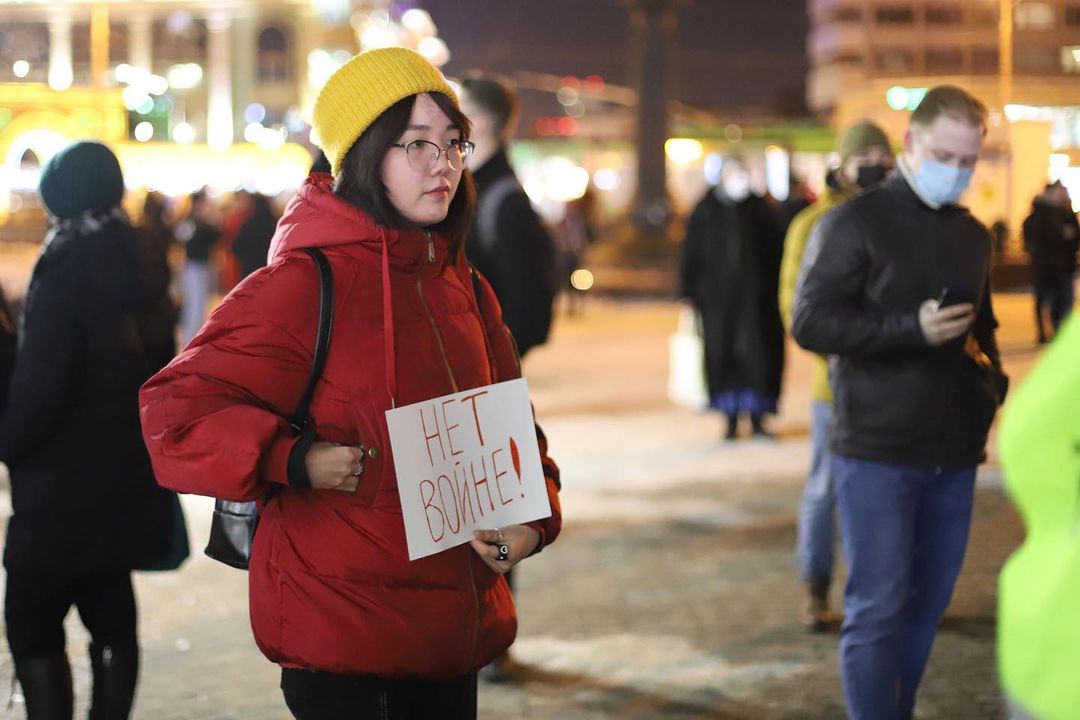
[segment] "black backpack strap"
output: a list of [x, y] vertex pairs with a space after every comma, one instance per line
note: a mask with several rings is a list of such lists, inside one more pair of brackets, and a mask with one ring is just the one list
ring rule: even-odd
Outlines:
[[315, 261], [320, 277], [320, 294], [319, 323], [309, 379], [303, 395], [295, 410], [289, 419], [290, 425], [301, 437], [290, 453], [288, 461], [288, 476], [290, 485], [298, 487], [310, 487], [310, 480], [307, 475], [304, 459], [315, 438], [315, 427], [310, 417], [309, 406], [316, 386], [323, 372], [327, 358], [333, 321], [333, 303], [334, 293], [332, 273], [329, 263], [320, 249], [311, 247], [302, 249]]

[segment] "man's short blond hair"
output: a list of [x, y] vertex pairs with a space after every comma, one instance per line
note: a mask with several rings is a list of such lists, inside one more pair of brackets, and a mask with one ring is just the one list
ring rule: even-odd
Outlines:
[[967, 91], [957, 86], [941, 85], [929, 90], [912, 114], [910, 120], [912, 125], [925, 128], [930, 126], [940, 117], [944, 116], [965, 122], [986, 132], [988, 112], [984, 103]]

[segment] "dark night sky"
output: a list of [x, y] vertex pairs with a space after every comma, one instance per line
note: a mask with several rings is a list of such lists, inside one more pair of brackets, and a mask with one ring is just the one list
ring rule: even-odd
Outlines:
[[[596, 72], [616, 84], [631, 84], [629, 28], [629, 14], [621, 0], [422, 0], [418, 3], [430, 12], [454, 57], [445, 69], [451, 76], [472, 68], [504, 73], [522, 70], [583, 76]], [[725, 109], [773, 105], [778, 95], [802, 92], [807, 68], [805, 47], [808, 24], [805, 0], [683, 0], [673, 55], [673, 98], [698, 107]]]

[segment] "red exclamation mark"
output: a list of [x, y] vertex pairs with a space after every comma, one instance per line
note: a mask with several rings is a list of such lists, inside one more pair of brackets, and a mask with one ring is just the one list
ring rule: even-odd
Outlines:
[[[519, 481], [519, 486], [522, 482], [520, 456], [517, 445], [514, 439], [510, 436], [510, 450], [513, 467], [516, 475]], [[521, 496], [523, 499], [526, 495], [522, 489]]]

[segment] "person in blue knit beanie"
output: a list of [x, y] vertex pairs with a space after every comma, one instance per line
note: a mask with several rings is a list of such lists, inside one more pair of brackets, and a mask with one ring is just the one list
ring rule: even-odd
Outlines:
[[137, 233], [119, 206], [125, 190], [120, 165], [111, 150], [97, 142], [76, 142], [53, 156], [42, 169], [38, 193], [50, 216], [50, 227], [29, 283], [8, 396], [0, 414], [0, 460], [9, 467], [13, 508], [4, 543], [6, 637], [30, 720], [72, 717], [74, 698], [63, 621], [73, 604], [90, 635], [89, 657], [93, 680], [89, 717], [122, 720], [129, 716], [135, 693], [139, 663], [136, 604], [130, 575], [133, 569], [172, 569], [187, 555], [187, 542], [176, 497], [157, 486], [140, 430], [137, 396], [139, 387], [155, 370], [145, 329], [152, 300], [141, 273]]

